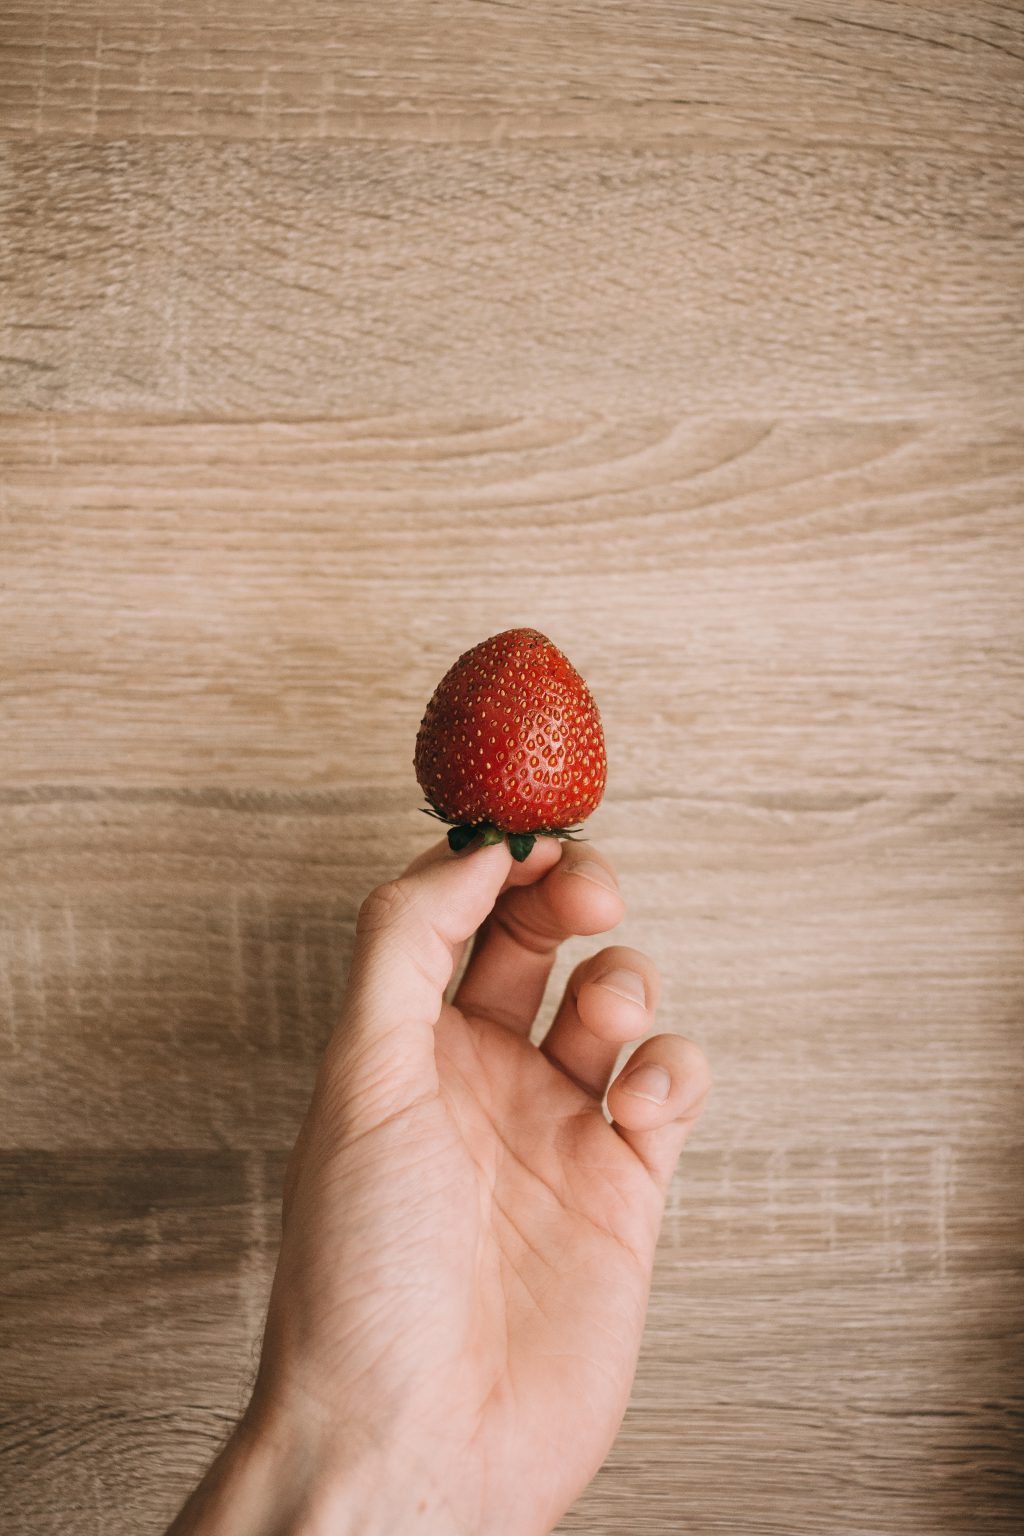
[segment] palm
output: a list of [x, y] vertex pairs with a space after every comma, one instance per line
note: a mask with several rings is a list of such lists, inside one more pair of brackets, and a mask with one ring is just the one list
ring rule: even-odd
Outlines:
[[[463, 1404], [468, 1423], [476, 1419], [475, 1445], [484, 1467], [501, 1468], [503, 1447], [526, 1436], [530, 1461], [548, 1464], [537, 1483], [561, 1505], [591, 1478], [611, 1443], [625, 1407], [644, 1321], [651, 1262], [661, 1209], [661, 1195], [640, 1159], [607, 1122], [598, 1103], [528, 1042], [501, 1027], [445, 1007], [437, 1032], [440, 1098], [453, 1133], [449, 1152], [463, 1187], [472, 1180], [477, 1196], [463, 1212], [476, 1243], [475, 1312], [467, 1322], [477, 1340]], [[492, 1488], [499, 1510], [517, 1490]], [[468, 1320], [454, 1318], [457, 1333]]]

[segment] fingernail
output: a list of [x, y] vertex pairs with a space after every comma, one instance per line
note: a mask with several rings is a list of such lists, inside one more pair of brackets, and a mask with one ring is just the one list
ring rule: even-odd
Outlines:
[[598, 985], [642, 1007], [646, 1007], [646, 991], [643, 978], [639, 973], [623, 969], [614, 969], [598, 978]]
[[642, 1063], [627, 1074], [622, 1083], [624, 1091], [657, 1104], [663, 1104], [667, 1101], [671, 1088], [671, 1079], [667, 1069], [651, 1063]]
[[618, 883], [613, 873], [599, 862], [589, 859], [584, 859], [567, 870], [567, 873], [587, 879], [613, 892], [618, 892]]

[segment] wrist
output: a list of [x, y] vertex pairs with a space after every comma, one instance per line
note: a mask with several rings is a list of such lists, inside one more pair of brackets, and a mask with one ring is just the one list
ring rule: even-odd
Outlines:
[[357, 1536], [391, 1536], [399, 1530], [412, 1536], [464, 1536], [439, 1494], [418, 1476], [412, 1463], [396, 1469], [396, 1448], [373, 1447], [363, 1436], [332, 1427], [328, 1433], [317, 1416], [300, 1415], [256, 1398], [167, 1536]]

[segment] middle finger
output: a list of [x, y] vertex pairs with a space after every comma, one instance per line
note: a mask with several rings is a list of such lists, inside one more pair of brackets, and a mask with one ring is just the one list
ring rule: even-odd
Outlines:
[[607, 931], [621, 921], [625, 908], [612, 867], [592, 846], [564, 842], [560, 860], [536, 883], [507, 890], [500, 896], [491, 915], [478, 931], [466, 969], [453, 1000], [456, 1007], [472, 1017], [482, 1017], [527, 1036], [539, 1009], [559, 945], [571, 935], [590, 935]]

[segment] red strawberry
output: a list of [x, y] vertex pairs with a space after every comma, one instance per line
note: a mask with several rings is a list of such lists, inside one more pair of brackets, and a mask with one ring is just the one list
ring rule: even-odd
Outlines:
[[452, 825], [448, 842], [457, 850], [482, 832], [484, 842], [498, 842], [508, 833], [511, 853], [520, 862], [528, 856], [537, 835], [569, 837], [601, 801], [606, 781], [606, 759], [602, 727], [596, 704], [584, 680], [552, 642], [532, 628], [516, 628], [500, 633], [462, 654], [441, 681], [428, 704], [418, 732], [414, 763], [417, 779], [436, 817]]

